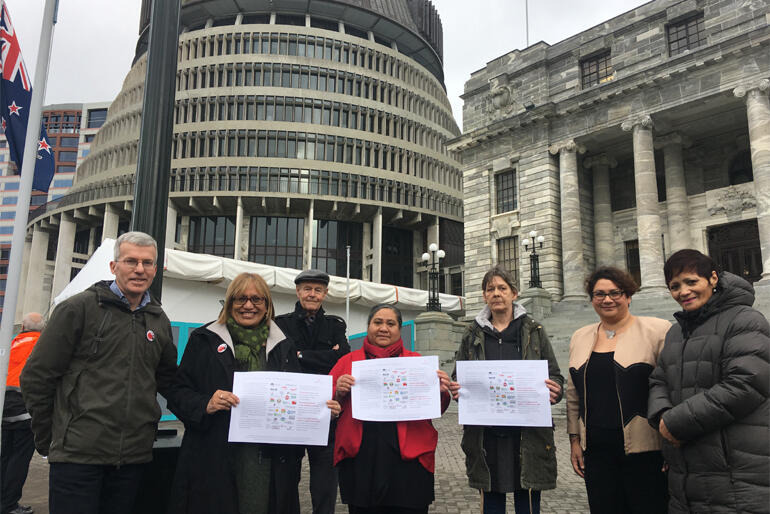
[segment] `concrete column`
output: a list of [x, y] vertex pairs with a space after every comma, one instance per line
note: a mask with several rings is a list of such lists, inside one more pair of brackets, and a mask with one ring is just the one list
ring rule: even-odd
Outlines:
[[672, 133], [656, 139], [654, 147], [663, 149], [664, 157], [668, 230], [668, 248], [670, 254], [682, 249], [693, 247], [690, 233], [689, 210], [685, 179], [682, 151], [684, 144], [683, 136], [678, 133]]
[[[166, 229], [165, 240], [165, 248], [175, 248], [175, 243], [177, 219], [178, 213], [176, 208], [169, 204], [167, 211]], [[237, 240], [237, 228], [236, 230], [236, 242]]]
[[365, 281], [372, 281], [371, 274], [369, 267], [372, 263], [372, 243], [371, 245], [372, 237], [372, 223], [364, 222], [362, 227], [363, 235], [362, 240], [363, 258], [362, 267], [363, 265], [362, 276]]
[[42, 313], [46, 311], [48, 306], [43, 289], [44, 273], [46, 266], [46, 259], [49, 241], [49, 232], [42, 230], [37, 223], [33, 228], [33, 232], [28, 261], [29, 259], [27, 278], [25, 288], [25, 293], [22, 298], [24, 306], [23, 312], [37, 311]]
[[373, 219], [372, 226], [372, 250], [373, 254], [372, 265], [372, 273], [371, 282], [381, 282], [382, 256], [382, 208], [378, 207], [377, 211]]
[[633, 133], [634, 175], [636, 198], [637, 227], [640, 258], [641, 282], [641, 294], [667, 294], [663, 273], [664, 261], [661, 240], [662, 233], [659, 212], [652, 129], [653, 123], [650, 116], [644, 115], [623, 122], [622, 129]]
[[562, 300], [571, 301], [585, 301], [585, 296], [582, 287], [586, 271], [584, 263], [582, 233], [577, 164], [577, 152], [584, 153], [585, 148], [579, 145], [574, 140], [570, 140], [552, 145], [549, 149], [550, 153], [554, 155], [559, 154], [560, 182], [561, 217], [562, 253], [562, 259], [564, 294]]
[[763, 79], [757, 83], [736, 88], [733, 93], [738, 97], [746, 99], [749, 136], [754, 183], [757, 206], [757, 218], [762, 258], [763, 271], [761, 283], [770, 283], [770, 100], [767, 93], [770, 88], [770, 79]]
[[76, 231], [76, 224], [72, 216], [67, 213], [62, 213], [60, 220], [56, 256], [51, 295], [51, 299], [55, 298], [66, 286], [70, 281], [74, 248], [74, 243]]
[[303, 251], [303, 269], [310, 269], [312, 266], [313, 233], [314, 207], [314, 200], [311, 200], [308, 210], [308, 213], [305, 219]]
[[617, 166], [616, 160], [607, 154], [603, 154], [584, 159], [584, 168], [593, 169], [593, 200], [596, 266], [614, 265], [614, 243], [612, 223], [610, 180], [610, 169]]
[[118, 234], [119, 216], [118, 211], [112, 205], [106, 204], [105, 209], [101, 241], [109, 238], [116, 239]]
[[234, 243], [234, 260], [244, 260], [242, 245], [243, 233], [244, 233], [243, 226], [243, 220], [244, 214], [242, 198], [240, 195], [237, 199], [236, 213]]

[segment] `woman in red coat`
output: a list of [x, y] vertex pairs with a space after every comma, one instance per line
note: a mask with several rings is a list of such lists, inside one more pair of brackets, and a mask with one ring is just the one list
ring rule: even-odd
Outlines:
[[[352, 362], [367, 359], [418, 356], [420, 354], [405, 349], [400, 334], [402, 319], [400, 311], [392, 305], [383, 304], [372, 307], [368, 320], [367, 336], [364, 340], [363, 347], [342, 357], [331, 371], [336, 389], [336, 397], [342, 405], [342, 412], [338, 421], [335, 441], [334, 462], [338, 468], [340, 492], [343, 503], [348, 504], [350, 514], [409, 514], [426, 513], [434, 498], [434, 472], [435, 452], [438, 435], [430, 420], [394, 422], [377, 422], [361, 421], [353, 418], [349, 394], [355, 380], [351, 373]], [[448, 388], [450, 380], [445, 372], [437, 370], [440, 383], [442, 413], [450, 402]]]

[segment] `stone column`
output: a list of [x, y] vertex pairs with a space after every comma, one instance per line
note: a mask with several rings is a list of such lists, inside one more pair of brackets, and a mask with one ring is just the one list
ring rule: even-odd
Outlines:
[[[165, 248], [175, 248], [176, 229], [178, 212], [173, 206], [169, 204], [167, 208], [167, 219], [166, 223], [165, 244]], [[236, 230], [236, 237], [237, 235], [237, 228]]]
[[305, 219], [303, 250], [303, 269], [309, 269], [312, 267], [313, 233], [314, 207], [314, 200], [311, 199], [308, 209], [308, 213]]
[[234, 244], [234, 260], [244, 260], [242, 242], [244, 230], [243, 229], [243, 221], [244, 213], [242, 197], [238, 196], [237, 200], [235, 225]]
[[372, 271], [371, 282], [381, 283], [382, 255], [382, 208], [378, 207], [372, 223]]
[[667, 293], [662, 268], [664, 263], [661, 241], [661, 225], [659, 211], [652, 130], [653, 124], [651, 117], [646, 114], [621, 123], [623, 131], [632, 131], [634, 160], [634, 177], [636, 197], [637, 228], [640, 258], [641, 284], [641, 293], [654, 295]]
[[577, 163], [577, 153], [585, 153], [585, 148], [579, 145], [574, 140], [570, 140], [552, 145], [549, 149], [550, 153], [554, 155], [559, 154], [562, 249], [562, 260], [564, 291], [562, 301], [584, 301], [585, 295], [582, 291], [583, 282], [586, 271], [584, 263], [581, 219]]
[[71, 214], [66, 213], [62, 213], [60, 220], [56, 256], [51, 295], [51, 300], [57, 296], [66, 286], [70, 282], [76, 230], [76, 224]]
[[610, 180], [610, 168], [614, 168], [618, 165], [614, 158], [606, 154], [602, 154], [584, 159], [584, 168], [593, 169], [593, 200], [596, 266], [614, 265], [614, 243], [612, 223]]
[[669, 251], [669, 255], [681, 249], [693, 248], [690, 234], [689, 211], [682, 154], [682, 150], [685, 142], [683, 136], [678, 133], [672, 133], [655, 139], [655, 148], [663, 148], [665, 172]]
[[48, 306], [44, 297], [43, 284], [46, 266], [46, 259], [49, 241], [49, 233], [41, 229], [40, 224], [34, 224], [32, 239], [29, 255], [28, 273], [25, 288], [25, 293], [23, 297], [24, 313], [34, 311], [42, 313], [46, 311]]
[[109, 238], [116, 239], [118, 235], [119, 216], [117, 209], [108, 204], [105, 207], [101, 241]]
[[770, 88], [770, 79], [763, 79], [757, 83], [739, 87], [733, 91], [737, 97], [746, 99], [749, 136], [756, 202], [757, 218], [763, 269], [761, 283], [770, 283], [770, 100], [767, 93]]

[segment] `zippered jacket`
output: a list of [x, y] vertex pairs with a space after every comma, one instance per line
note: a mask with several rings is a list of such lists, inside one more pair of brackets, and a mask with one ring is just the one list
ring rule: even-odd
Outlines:
[[[523, 489], [544, 490], [556, 488], [557, 465], [554, 441], [554, 427], [521, 427], [521, 465], [520, 482]], [[526, 309], [514, 303], [514, 318], [522, 317], [521, 334], [522, 360], [547, 360], [549, 377], [563, 388], [564, 382], [550, 342], [542, 325], [526, 314]], [[466, 456], [466, 470], [470, 487], [487, 491], [491, 491], [491, 480], [490, 471], [485, 459], [483, 446], [484, 426], [464, 425], [461, 446]], [[468, 360], [485, 360], [484, 339], [484, 330], [492, 328], [489, 308], [485, 307], [465, 330], [458, 350], [455, 356], [455, 361]], [[456, 379], [456, 368], [452, 377]]]
[[664, 440], [662, 450], [669, 467], [669, 513], [770, 513], [770, 376], [770, 326], [763, 314], [751, 307], [754, 302], [754, 288], [742, 278], [724, 271], [719, 276], [717, 290], [702, 308], [695, 313], [675, 312], [678, 323], [669, 330], [657, 366], [651, 375], [648, 411], [649, 423], [657, 429], [661, 416], [668, 430], [682, 444], [677, 448]]
[[34, 433], [36, 450], [53, 462], [115, 465], [145, 463], [152, 459], [152, 448], [161, 411], [156, 396], [156, 391], [168, 397], [176, 366], [177, 353], [173, 341], [169, 320], [156, 299], [134, 312], [109, 289], [110, 281], [102, 281], [61, 303], [53, 312], [22, 372], [20, 381], [25, 402], [32, 417], [31, 427]]
[[[649, 376], [655, 366], [671, 323], [662, 319], [650, 317], [634, 317], [633, 321], [621, 332], [616, 335], [616, 348], [614, 352], [614, 373], [624, 439], [624, 450], [626, 454], [660, 450], [660, 435], [649, 424], [647, 418], [647, 402], [649, 390]], [[566, 394], [567, 400], [567, 429], [569, 434], [579, 434], [581, 445], [585, 451], [586, 440], [585, 427], [587, 398], [585, 392], [586, 373], [591, 373], [590, 358], [596, 343], [600, 324], [596, 323], [578, 329], [572, 336], [570, 343], [568, 386]]]
[[30, 354], [40, 335], [40, 331], [25, 331], [19, 333], [13, 340], [11, 344], [5, 395], [2, 424], [2, 429], [28, 428], [30, 416], [24, 403], [20, 387], [19, 376]]

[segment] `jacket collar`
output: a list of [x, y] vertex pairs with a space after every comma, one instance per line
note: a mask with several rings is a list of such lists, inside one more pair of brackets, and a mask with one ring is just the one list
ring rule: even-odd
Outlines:
[[[294, 313], [299, 319], [304, 320], [307, 316], [307, 311], [302, 307], [300, 302], [298, 300], [295, 305], [295, 309]], [[321, 305], [318, 310], [315, 314], [316, 319], [323, 316], [324, 312], [323, 308]]]
[[[483, 329], [493, 329], [493, 326], [491, 322], [491, 311], [488, 306], [485, 306], [477, 315], [475, 319], [476, 323]], [[527, 313], [526, 309], [522, 306], [518, 304], [514, 303], [513, 320], [517, 319], [523, 316]]]
[[[287, 338], [275, 322], [269, 321], [269, 330], [266, 342], [266, 356], [282, 341]], [[206, 329], [218, 336], [230, 349], [234, 356], [234, 345], [230, 334], [225, 323], [213, 322], [206, 327]]]
[[[91, 286], [88, 290], [92, 291], [96, 294], [98, 303], [105, 303], [117, 306], [123, 310], [131, 312], [129, 305], [114, 294], [110, 288], [111, 281], [106, 280], [97, 282]], [[143, 306], [138, 308], [134, 312], [145, 312], [157, 315], [163, 311], [160, 303], [151, 295], [150, 302]]]

